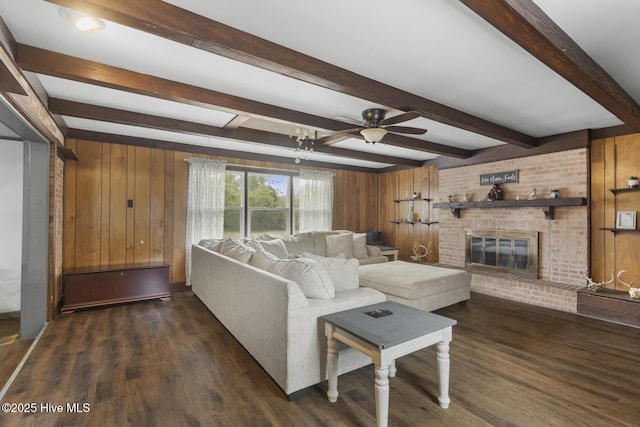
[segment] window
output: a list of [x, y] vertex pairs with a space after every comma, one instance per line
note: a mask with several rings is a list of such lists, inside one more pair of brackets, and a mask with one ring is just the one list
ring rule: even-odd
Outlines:
[[299, 205], [297, 196], [298, 178], [285, 175], [267, 174], [239, 171], [227, 171], [225, 185], [224, 237], [239, 237], [257, 235], [264, 233], [289, 234], [299, 231], [298, 211], [297, 206]]
[[247, 236], [265, 233], [289, 234], [291, 229], [290, 224], [291, 224], [290, 181], [291, 177], [287, 176], [272, 175], [248, 173], [248, 203]]
[[225, 198], [224, 221], [224, 237], [240, 237], [244, 235], [244, 225], [245, 219], [244, 206], [244, 172], [231, 172], [227, 171], [225, 179]]
[[300, 231], [300, 179], [297, 177], [293, 177], [293, 181], [292, 185], [293, 189], [293, 214], [292, 233], [299, 233]]

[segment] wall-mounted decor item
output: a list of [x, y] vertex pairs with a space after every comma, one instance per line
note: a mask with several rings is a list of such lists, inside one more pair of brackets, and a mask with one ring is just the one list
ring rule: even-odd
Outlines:
[[636, 229], [636, 211], [618, 211], [616, 217], [616, 228], [621, 229]]
[[492, 185], [497, 184], [518, 183], [518, 170], [513, 171], [497, 172], [498, 173], [480, 174], [480, 185]]

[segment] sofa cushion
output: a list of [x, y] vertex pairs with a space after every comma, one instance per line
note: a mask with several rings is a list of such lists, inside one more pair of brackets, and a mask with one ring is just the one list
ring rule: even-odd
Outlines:
[[269, 271], [269, 267], [274, 263], [272, 262], [280, 260], [276, 256], [263, 249], [256, 251], [250, 259], [249, 264], [255, 267], [265, 271]]
[[213, 251], [220, 253], [221, 248], [223, 243], [225, 239], [202, 239], [198, 244], [198, 245], [206, 248]]
[[265, 250], [270, 253], [281, 259], [285, 259], [289, 258], [289, 253], [282, 239], [273, 239], [275, 240], [264, 241], [260, 241], [260, 243]]
[[313, 231], [312, 234], [314, 238], [315, 246], [315, 251], [312, 252], [313, 254], [321, 256], [326, 256], [326, 242], [325, 237], [328, 235], [333, 235], [342, 233], [344, 231], [330, 231], [332, 230], [326, 231]]
[[252, 239], [246, 243], [248, 246], [256, 250], [264, 250], [276, 256], [276, 258], [285, 259], [289, 258], [289, 255], [285, 245], [284, 244], [282, 239], [266, 240], [262, 240]]
[[353, 247], [353, 233], [341, 233], [343, 234], [329, 235], [325, 236], [326, 246], [326, 251], [325, 255], [328, 257], [334, 257], [340, 254], [344, 254], [346, 258], [354, 258]]
[[241, 239], [225, 239], [222, 245], [220, 252], [222, 254], [228, 256], [237, 260], [244, 263], [248, 263], [252, 256], [256, 251], [256, 250], [243, 243]]
[[324, 257], [309, 253], [303, 253], [302, 257], [316, 261], [326, 269], [333, 280], [336, 292], [340, 292], [359, 288], [359, 264], [358, 260], [353, 258], [349, 259], [345, 259], [344, 256], [340, 257]]
[[300, 233], [293, 235], [281, 235], [270, 233], [266, 233], [257, 237], [261, 241], [270, 241], [278, 239], [282, 239], [289, 255], [301, 254], [303, 252], [308, 252], [315, 253], [315, 244], [312, 232], [307, 233]]
[[385, 264], [364, 265], [360, 267], [361, 286], [376, 289], [388, 295], [392, 295], [409, 300], [414, 300], [441, 294], [459, 288], [470, 288], [471, 274], [463, 270], [441, 267], [432, 265], [399, 261], [393, 261]]
[[273, 255], [267, 255], [266, 251], [257, 251], [252, 259], [251, 265], [282, 277], [297, 283], [304, 294], [307, 298], [328, 299], [334, 298], [335, 294], [335, 285], [328, 271], [317, 262], [307, 258], [301, 258], [285, 260], [283, 259], [273, 259]]
[[361, 259], [365, 259], [369, 257], [366, 247], [366, 233], [353, 233], [353, 253], [355, 258]]

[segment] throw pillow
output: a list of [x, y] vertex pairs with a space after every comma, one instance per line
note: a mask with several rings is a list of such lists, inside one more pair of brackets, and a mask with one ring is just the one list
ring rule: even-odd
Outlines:
[[355, 258], [361, 259], [365, 259], [369, 258], [366, 247], [366, 233], [353, 233], [353, 249]]
[[302, 258], [288, 260], [278, 260], [274, 273], [297, 283], [307, 298], [326, 299], [331, 299], [335, 297], [335, 285], [327, 270], [317, 262], [310, 259]]
[[342, 233], [344, 234], [329, 235], [325, 236], [326, 248], [326, 256], [330, 257], [334, 257], [340, 254], [344, 254], [346, 258], [354, 258], [353, 247], [353, 238], [352, 233]]
[[219, 253], [221, 249], [223, 243], [225, 239], [202, 239], [198, 244], [198, 245]]
[[272, 254], [281, 259], [285, 259], [289, 258], [289, 253], [282, 239], [273, 239], [275, 240], [263, 241], [259, 242], [266, 251]]
[[248, 263], [252, 256], [256, 251], [256, 250], [248, 246], [237, 239], [225, 239], [220, 252], [224, 255], [228, 256], [237, 260], [244, 263]]
[[278, 258], [272, 254], [264, 250], [257, 250], [250, 259], [249, 264], [255, 267], [265, 271], [270, 271], [272, 265], [276, 265], [273, 263], [278, 261]]
[[303, 253], [302, 256], [315, 261], [326, 268], [334, 283], [335, 291], [338, 292], [346, 291], [356, 289], [359, 287], [359, 263], [357, 259], [353, 258], [349, 259], [345, 259], [344, 256], [340, 257], [324, 257], [309, 253]]
[[253, 266], [277, 275], [294, 282], [298, 284], [303, 293], [307, 298], [326, 299], [332, 299], [335, 295], [335, 287], [332, 279], [327, 270], [317, 262], [310, 259], [302, 258], [287, 260], [281, 259], [277, 259], [271, 254], [265, 251], [258, 251], [252, 258], [250, 262]]
[[278, 239], [283, 237], [283, 236], [278, 234], [272, 233], [264, 233], [255, 237], [261, 241], [269, 240], [273, 240]]
[[306, 233], [300, 233], [293, 235], [285, 236], [281, 236], [288, 253], [289, 255], [296, 254], [300, 254], [303, 252], [315, 252], [315, 244], [314, 239], [312, 233], [308, 232]]

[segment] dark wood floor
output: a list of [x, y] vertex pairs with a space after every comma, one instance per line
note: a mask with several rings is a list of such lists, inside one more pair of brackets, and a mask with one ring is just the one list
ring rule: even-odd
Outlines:
[[[288, 402], [281, 391], [191, 292], [179, 292], [168, 302], [155, 301], [77, 312], [51, 323], [2, 403], [89, 404], [89, 413], [0, 414], [0, 425], [183, 426], [368, 426], [376, 424], [372, 366], [339, 377], [340, 398], [336, 404], [326, 402], [326, 382], [310, 389], [299, 400]], [[444, 425], [449, 426], [628, 426], [640, 424], [640, 330], [573, 315], [474, 294], [470, 302], [437, 311], [458, 320], [451, 348], [451, 407], [445, 410], [438, 407], [435, 348], [426, 349], [397, 360], [398, 375], [391, 379], [390, 422], [392, 426]]]
[[19, 337], [20, 327], [20, 317], [4, 317], [0, 319], [0, 390], [5, 385], [28, 350], [33, 340], [20, 341]]

